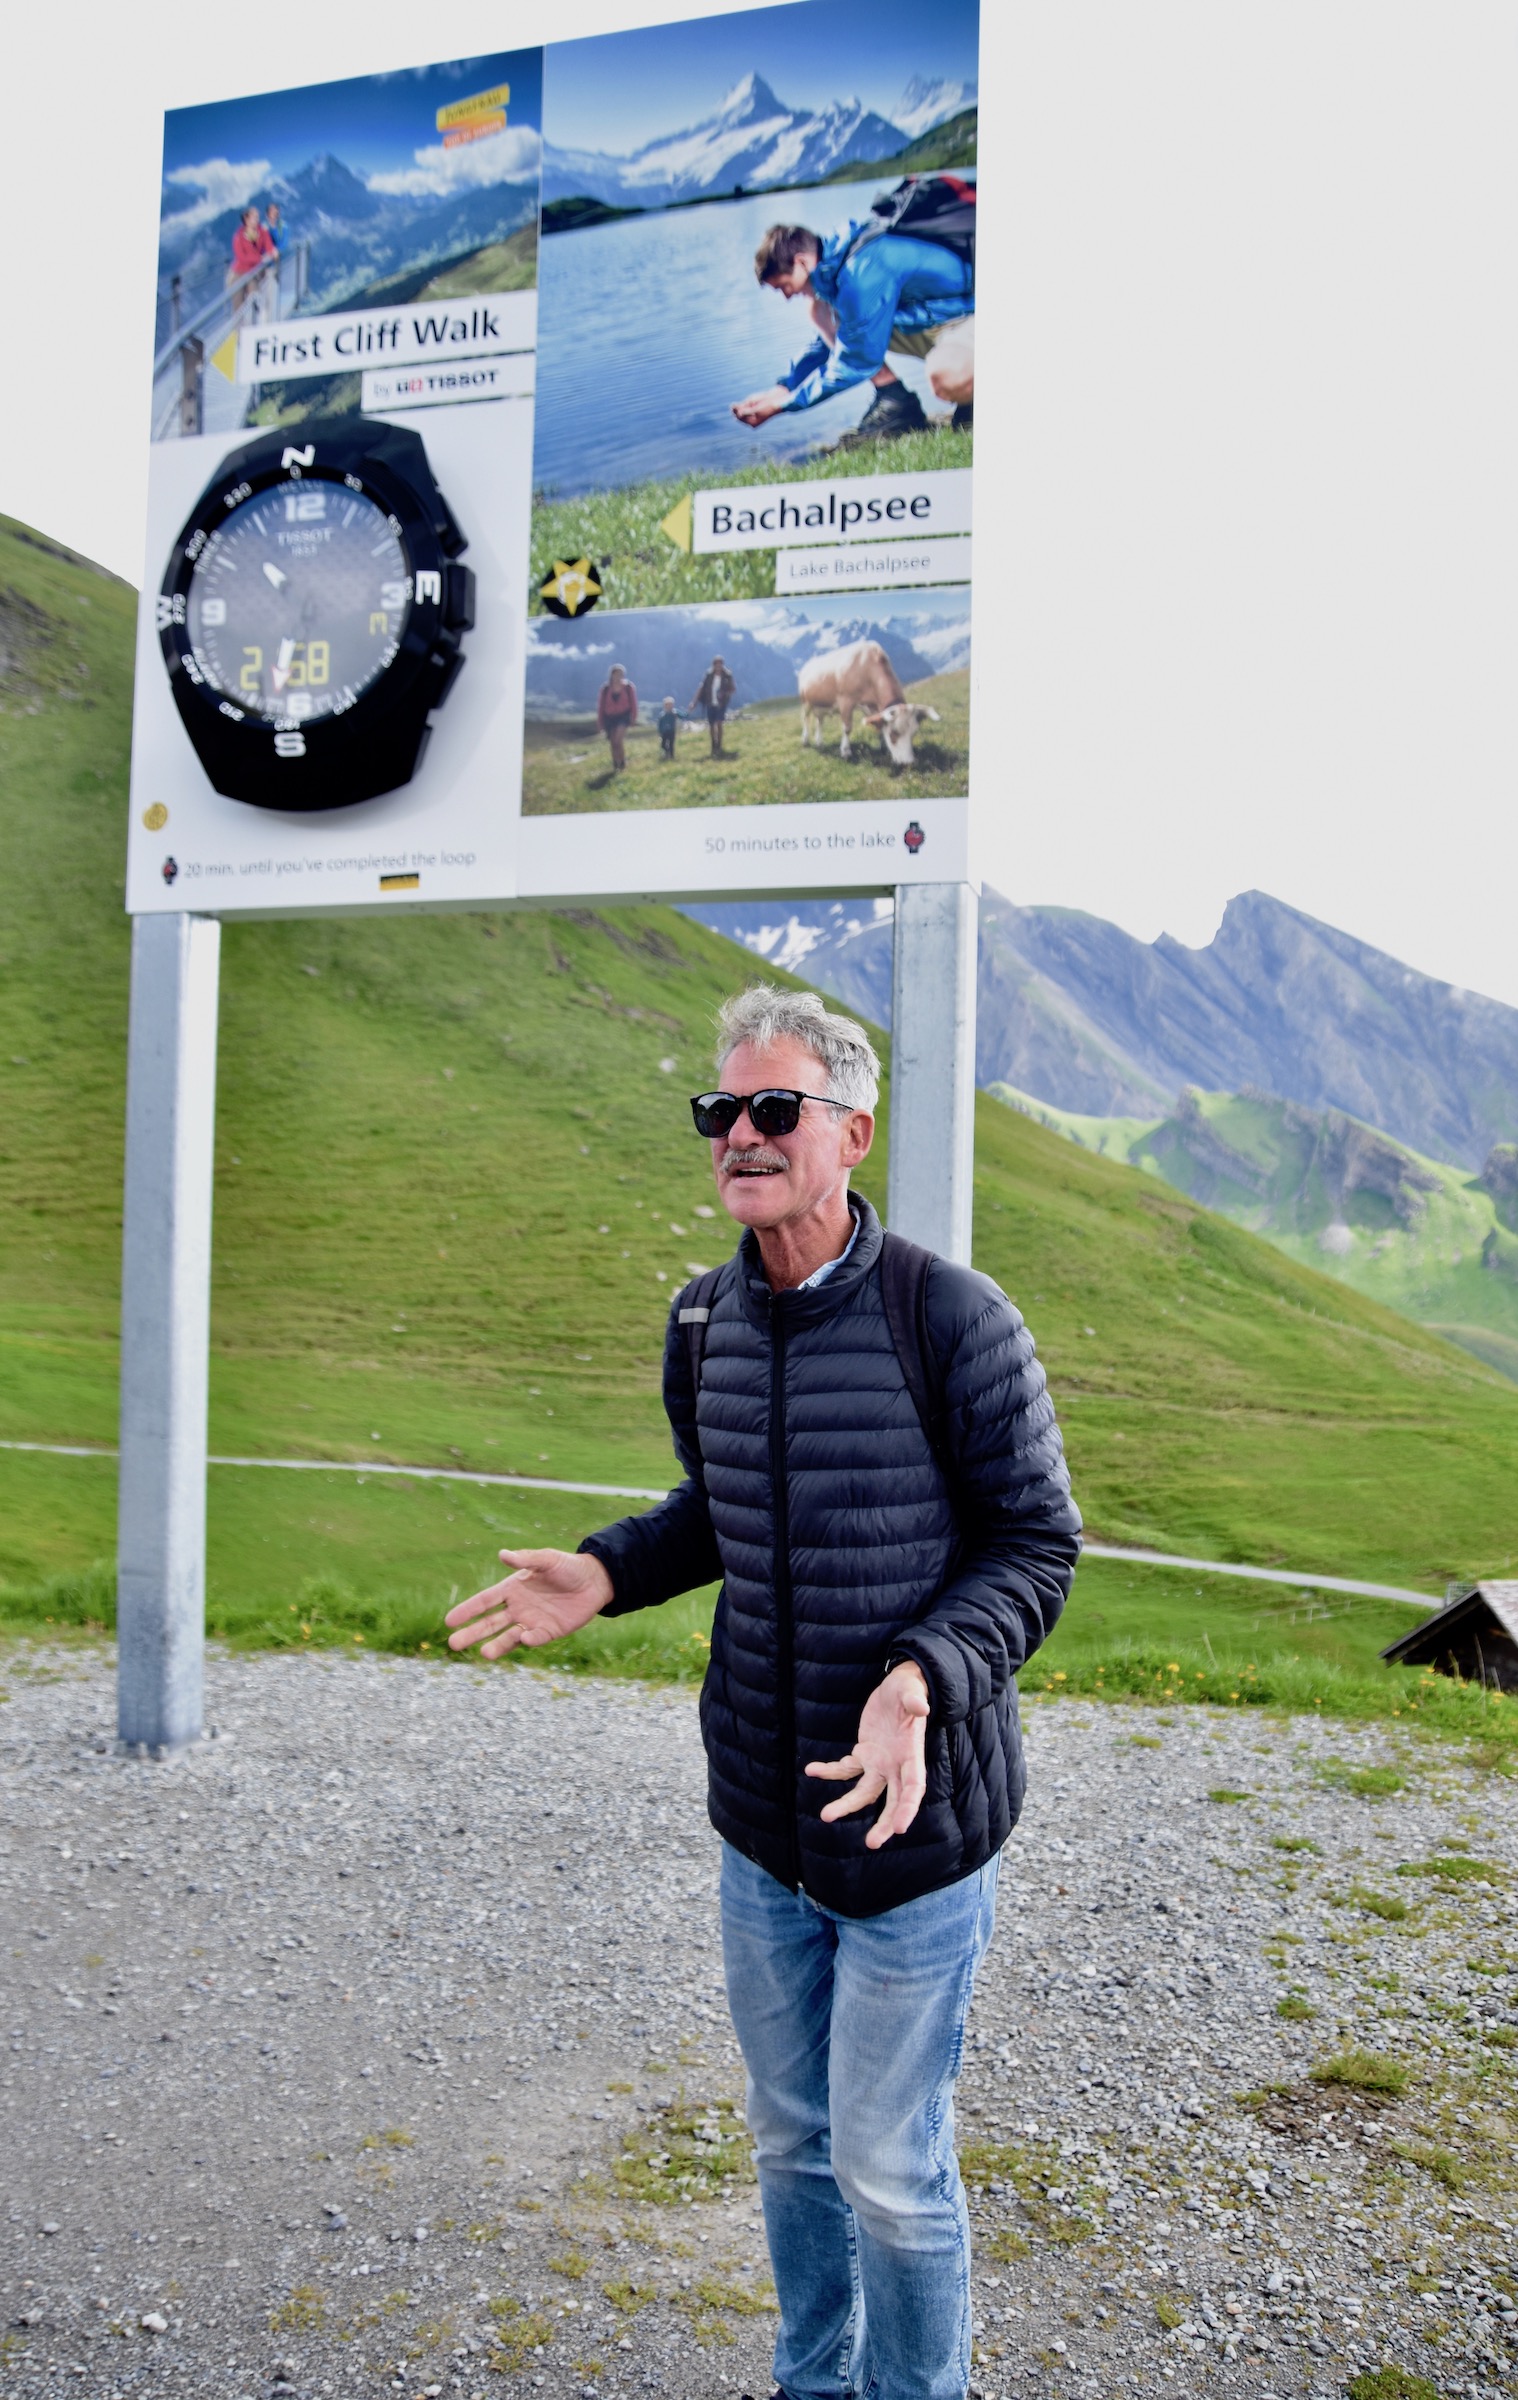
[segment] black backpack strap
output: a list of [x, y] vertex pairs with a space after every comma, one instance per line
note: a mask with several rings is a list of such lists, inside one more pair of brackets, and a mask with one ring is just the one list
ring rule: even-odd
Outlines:
[[935, 1253], [887, 1230], [883, 1236], [879, 1265], [884, 1313], [903, 1376], [934, 1457], [951, 1489], [955, 1478], [947, 1446], [946, 1397], [942, 1365], [933, 1346], [927, 1318], [926, 1295], [928, 1277]]
[[699, 1396], [703, 1360], [709, 1319], [721, 1279], [726, 1271], [726, 1266], [707, 1270], [698, 1277], [677, 1296], [678, 1323], [684, 1333], [694, 1393]]

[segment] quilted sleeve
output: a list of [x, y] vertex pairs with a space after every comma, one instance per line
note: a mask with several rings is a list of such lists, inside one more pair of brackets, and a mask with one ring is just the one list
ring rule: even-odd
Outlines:
[[922, 1619], [896, 1639], [888, 1664], [914, 1660], [926, 1676], [940, 1722], [963, 1719], [991, 1703], [1052, 1631], [1068, 1596], [1080, 1547], [1081, 1520], [1074, 1503], [1058, 1424], [1031, 1335], [1016, 1308], [990, 1279], [939, 1259], [930, 1271], [927, 1296], [929, 1327], [945, 1376], [944, 1445], [960, 1527], [959, 1551], [947, 1583]]

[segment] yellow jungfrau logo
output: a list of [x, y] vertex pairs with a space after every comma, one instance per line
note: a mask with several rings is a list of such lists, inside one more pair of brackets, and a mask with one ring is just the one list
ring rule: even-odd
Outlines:
[[661, 521], [661, 529], [676, 546], [689, 553], [693, 544], [693, 512], [691, 495], [685, 494]]
[[510, 96], [510, 84], [503, 83], [438, 108], [435, 117], [436, 128], [441, 133], [472, 122], [478, 122], [506, 109]]
[[235, 383], [238, 336], [235, 329], [229, 334], [212, 354], [211, 362], [228, 381]]
[[589, 610], [602, 595], [604, 588], [588, 555], [571, 561], [554, 559], [552, 575], [540, 586], [540, 596], [552, 613], [574, 618]]

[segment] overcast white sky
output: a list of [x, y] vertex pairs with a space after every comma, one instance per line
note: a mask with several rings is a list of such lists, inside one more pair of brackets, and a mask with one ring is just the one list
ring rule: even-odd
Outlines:
[[[1257, 885], [1438, 975], [1518, 1004], [1518, 338], [1513, 296], [1518, 220], [1518, 20], [1509, 0], [1036, 0], [992, 0], [983, 31], [975, 766], [984, 874], [1015, 899], [1088, 908], [1147, 938], [1209, 939], [1230, 894]], [[0, 109], [0, 205], [7, 230], [0, 506], [139, 581], [162, 107], [697, 13], [651, 0], [555, 0], [555, 6], [450, 0], [423, 13], [396, 0], [311, 0], [294, 16], [221, 6], [180, 11], [162, 24], [98, 3], [29, 10], [11, 26]], [[671, 294], [700, 340], [700, 293]], [[784, 99], [784, 53], [762, 63]]]

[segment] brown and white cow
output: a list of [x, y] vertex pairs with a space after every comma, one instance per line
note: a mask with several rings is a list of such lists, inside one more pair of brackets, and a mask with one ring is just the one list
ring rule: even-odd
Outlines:
[[822, 718], [835, 711], [841, 720], [840, 756], [846, 760], [853, 756], [851, 729], [856, 712], [865, 724], [879, 726], [892, 767], [912, 766], [914, 739], [923, 720], [939, 721], [939, 713], [927, 705], [910, 703], [882, 645], [867, 638], [815, 658], [797, 671], [802, 714], [802, 744], [811, 739], [822, 747]]

